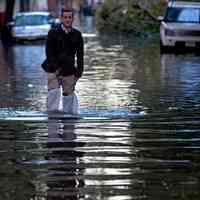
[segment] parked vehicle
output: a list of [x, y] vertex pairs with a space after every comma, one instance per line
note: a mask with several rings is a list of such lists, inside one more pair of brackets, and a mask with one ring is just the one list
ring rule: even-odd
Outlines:
[[169, 1], [167, 9], [164, 18], [160, 19], [161, 20], [160, 29], [160, 47], [161, 51], [164, 51], [172, 47], [178, 48], [179, 47], [198, 47], [200, 44], [200, 2], [194, 2], [174, 1]]
[[8, 24], [12, 39], [13, 37], [15, 41], [23, 40], [27, 40], [44, 39], [47, 37], [48, 33], [48, 32], [52, 26], [56, 25], [57, 22], [58, 24], [58, 20], [52, 16], [49, 12], [19, 12], [15, 17], [13, 21]]

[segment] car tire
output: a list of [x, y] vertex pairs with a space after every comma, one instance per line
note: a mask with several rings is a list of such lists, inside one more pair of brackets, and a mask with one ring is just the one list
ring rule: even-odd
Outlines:
[[2, 30], [1, 31], [1, 35], [2, 43], [5, 45], [11, 45], [13, 41], [11, 34], [11, 32], [10, 27], [6, 26], [3, 26]]
[[163, 45], [162, 41], [160, 39], [160, 53], [166, 53], [170, 51], [170, 47], [168, 46]]

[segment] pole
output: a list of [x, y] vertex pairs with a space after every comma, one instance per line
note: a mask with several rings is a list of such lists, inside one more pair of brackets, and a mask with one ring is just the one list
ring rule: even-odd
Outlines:
[[20, 11], [23, 12], [31, 10], [30, 9], [29, 6], [30, 8], [30, 1], [28, 0], [20, 0]]
[[7, 0], [6, 3], [6, 11], [5, 20], [5, 24], [6, 24], [11, 21], [12, 21], [13, 17], [14, 6], [15, 4], [15, 0]]
[[11, 37], [10, 26], [7, 26], [8, 22], [11, 22], [13, 20], [13, 16], [14, 10], [15, 0], [7, 0], [6, 3], [5, 17], [5, 21], [1, 31], [1, 36], [2, 42], [4, 45], [8, 45], [11, 41], [12, 39]]

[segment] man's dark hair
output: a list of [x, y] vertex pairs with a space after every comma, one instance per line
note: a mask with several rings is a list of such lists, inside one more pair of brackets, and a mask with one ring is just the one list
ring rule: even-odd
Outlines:
[[63, 16], [63, 13], [66, 12], [71, 12], [73, 15], [74, 11], [72, 8], [62, 8], [61, 11], [61, 16]]

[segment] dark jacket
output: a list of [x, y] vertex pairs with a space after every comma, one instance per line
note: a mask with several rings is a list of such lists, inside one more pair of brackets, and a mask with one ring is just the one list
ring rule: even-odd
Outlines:
[[[60, 24], [58, 27], [53, 28], [49, 31], [47, 40], [46, 45], [46, 53], [47, 59], [49, 63], [53, 63], [58, 66], [61, 75], [66, 76], [70, 75], [74, 75], [78, 78], [82, 76], [84, 65], [84, 46], [83, 39], [81, 33], [81, 32], [74, 28], [68, 33], [65, 33]], [[75, 65], [75, 60], [77, 61]], [[77, 59], [74, 58], [76, 57]]]

